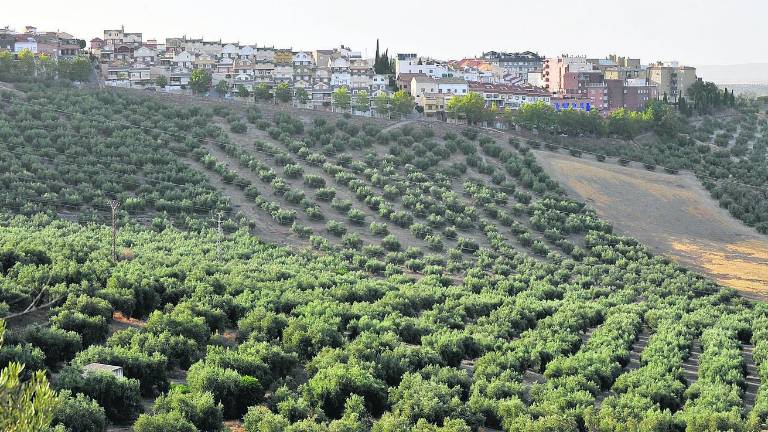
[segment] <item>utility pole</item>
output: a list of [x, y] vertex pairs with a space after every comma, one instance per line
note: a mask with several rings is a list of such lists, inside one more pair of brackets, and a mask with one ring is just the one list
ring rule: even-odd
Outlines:
[[117, 232], [116, 221], [116, 211], [120, 205], [119, 201], [115, 200], [110, 200], [111, 211], [112, 219], [111, 218], [112, 224], [112, 257], [113, 261], [117, 261], [116, 246], [116, 236]]
[[217, 241], [216, 245], [217, 247], [217, 257], [220, 262], [221, 260], [221, 240], [223, 235], [222, 222], [222, 212], [220, 211], [218, 212], [217, 227]]

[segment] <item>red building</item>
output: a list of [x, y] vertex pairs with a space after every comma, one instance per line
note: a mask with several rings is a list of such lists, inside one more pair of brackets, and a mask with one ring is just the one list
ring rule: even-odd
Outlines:
[[604, 81], [604, 76], [602, 72], [598, 70], [583, 70], [585, 71], [565, 72], [563, 76], [563, 90], [566, 95], [582, 96], [582, 97], [586, 96], [588, 92], [587, 90], [590, 86], [601, 85]]
[[601, 84], [594, 84], [588, 87], [586, 95], [594, 108], [604, 112], [610, 112], [620, 108], [636, 111], [643, 110], [649, 101], [658, 97], [658, 91], [656, 86], [648, 82], [644, 79], [629, 79], [627, 80], [614, 79], [606, 80]]
[[104, 41], [100, 38], [95, 38], [90, 41], [91, 50], [96, 51], [101, 50], [101, 49], [104, 45]]

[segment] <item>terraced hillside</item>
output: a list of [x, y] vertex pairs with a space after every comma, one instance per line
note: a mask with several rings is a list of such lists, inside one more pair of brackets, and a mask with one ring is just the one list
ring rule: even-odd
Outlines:
[[[584, 204], [564, 197], [564, 190], [537, 161], [528, 139], [408, 124], [393, 125], [335, 116], [296, 115], [272, 109], [211, 104], [192, 107], [134, 93], [78, 90], [60, 85], [24, 84], [11, 93], [0, 92], [0, 161], [3, 166], [0, 211], [0, 314], [11, 324], [0, 359], [24, 361], [30, 370], [47, 369], [64, 402], [53, 423], [70, 428], [132, 427], [136, 430], [221, 430], [226, 421], [232, 430], [465, 432], [473, 430], [539, 431], [709, 430], [714, 423], [726, 430], [760, 430], [768, 418], [764, 365], [768, 309], [654, 254], [638, 240], [614, 234], [612, 226]], [[126, 379], [83, 373], [83, 366], [96, 362], [122, 366]], [[108, 204], [112, 198], [120, 203], [114, 258]], [[61, 221], [60, 216], [94, 224]]]
[[586, 202], [595, 209], [600, 217], [610, 221], [619, 232], [633, 237], [652, 247], [656, 252], [673, 257], [684, 266], [697, 269], [723, 284], [740, 290], [746, 294], [764, 299], [768, 293], [768, 238], [745, 226], [717, 204], [691, 173], [673, 175], [661, 172], [652, 172], [640, 167], [623, 167], [613, 158], [601, 163], [591, 157], [575, 158], [564, 152], [535, 151], [537, 158], [548, 173], [560, 182], [573, 198]]

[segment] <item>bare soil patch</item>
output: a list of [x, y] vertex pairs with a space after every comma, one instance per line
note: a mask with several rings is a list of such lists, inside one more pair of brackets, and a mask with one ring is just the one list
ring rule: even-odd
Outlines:
[[570, 195], [593, 206], [600, 217], [612, 222], [617, 232], [636, 238], [650, 247], [656, 252], [670, 256], [682, 265], [696, 270], [712, 278], [721, 284], [737, 289], [747, 296], [764, 300], [768, 297], [768, 239], [735, 219], [715, 202], [692, 174], [673, 175], [587, 159], [580, 159], [558, 153], [535, 151], [536, 157], [549, 174], [561, 183]]

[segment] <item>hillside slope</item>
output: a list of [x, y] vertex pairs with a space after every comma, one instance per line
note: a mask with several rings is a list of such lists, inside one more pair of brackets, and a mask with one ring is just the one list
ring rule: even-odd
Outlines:
[[692, 174], [673, 175], [645, 170], [640, 168], [624, 167], [609, 161], [602, 163], [590, 158], [578, 159], [568, 155], [544, 151], [534, 151], [535, 155], [546, 171], [563, 185], [572, 198], [589, 203], [595, 208], [599, 216], [613, 223], [617, 231], [638, 239], [660, 253], [673, 257], [682, 265], [697, 269], [723, 284], [738, 289], [747, 295], [765, 298], [768, 291], [768, 239], [738, 221], [716, 203]]

